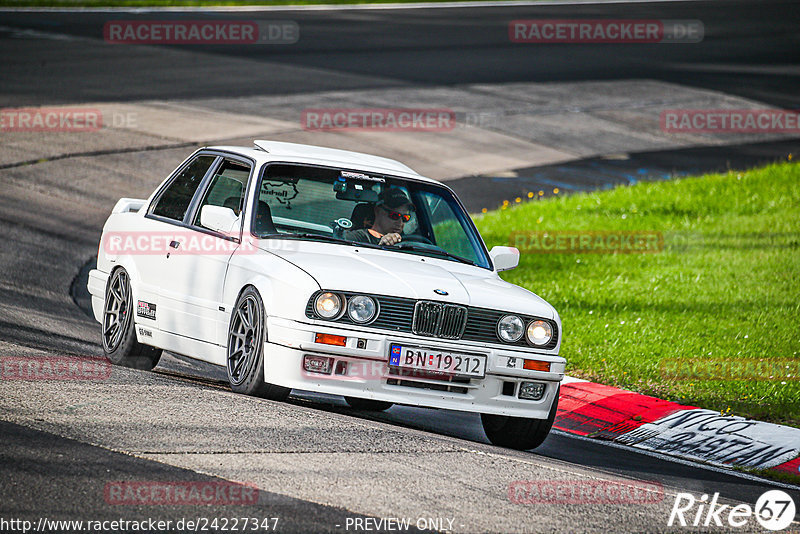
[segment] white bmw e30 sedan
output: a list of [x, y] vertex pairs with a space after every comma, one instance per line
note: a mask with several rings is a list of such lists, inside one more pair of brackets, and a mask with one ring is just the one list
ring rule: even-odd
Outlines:
[[533, 293], [502, 280], [497, 273], [516, 267], [520, 256], [515, 248], [497, 246], [489, 252], [466, 211], [450, 187], [420, 175], [398, 161], [349, 151], [278, 142], [255, 141], [255, 148], [213, 146], [195, 151], [146, 199], [119, 199], [104, 227], [95, 270], [90, 271], [88, 286], [106, 357], [114, 364], [149, 370], [157, 365], [162, 349], [225, 367], [233, 391], [283, 401], [293, 388], [343, 396], [354, 409], [385, 410], [393, 403], [480, 413], [487, 438], [496, 445], [528, 450], [541, 444], [551, 429], [566, 361], [559, 356], [561, 321], [553, 307]]

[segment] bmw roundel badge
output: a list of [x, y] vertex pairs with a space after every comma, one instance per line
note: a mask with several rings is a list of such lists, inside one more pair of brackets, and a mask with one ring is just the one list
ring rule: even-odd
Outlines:
[[446, 291], [442, 289], [434, 289], [434, 293], [438, 294], [439, 295], [447, 295], [450, 294]]

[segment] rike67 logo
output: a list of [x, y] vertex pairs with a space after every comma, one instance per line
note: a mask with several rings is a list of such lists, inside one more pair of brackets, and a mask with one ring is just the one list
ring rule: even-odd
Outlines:
[[719, 493], [714, 493], [709, 502], [709, 494], [703, 494], [699, 499], [689, 493], [678, 493], [668, 521], [668, 526], [695, 527], [726, 527], [743, 528], [750, 532], [757, 526], [752, 523], [754, 518], [762, 528], [772, 531], [784, 530], [791, 525], [796, 513], [795, 503], [790, 495], [780, 490], [770, 490], [761, 495], [753, 508], [747, 504], [740, 504], [732, 506], [719, 503]]

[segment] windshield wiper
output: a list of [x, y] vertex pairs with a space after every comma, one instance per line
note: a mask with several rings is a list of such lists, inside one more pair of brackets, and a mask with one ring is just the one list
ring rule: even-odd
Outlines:
[[445, 250], [438, 247], [436, 248], [431, 248], [423, 246], [419, 246], [412, 242], [401, 242], [402, 246], [394, 248], [397, 250], [409, 250], [423, 252], [427, 252], [443, 256], [454, 259], [460, 262], [475, 266], [479, 266], [475, 262], [466, 258], [450, 253]]
[[369, 243], [353, 241], [322, 234], [317, 234], [308, 232], [310, 233], [283, 233], [265, 234], [258, 236], [265, 238], [301, 239], [309, 239], [355, 246], [360, 246], [380, 249], [381, 247]]

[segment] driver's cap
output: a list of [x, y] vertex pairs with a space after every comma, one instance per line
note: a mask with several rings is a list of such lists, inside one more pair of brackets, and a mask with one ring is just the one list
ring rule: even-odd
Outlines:
[[390, 208], [395, 209], [399, 208], [404, 205], [408, 205], [411, 211], [415, 211], [415, 207], [408, 197], [400, 188], [395, 187], [391, 187], [383, 190], [379, 200], [378, 205], [383, 205]]

